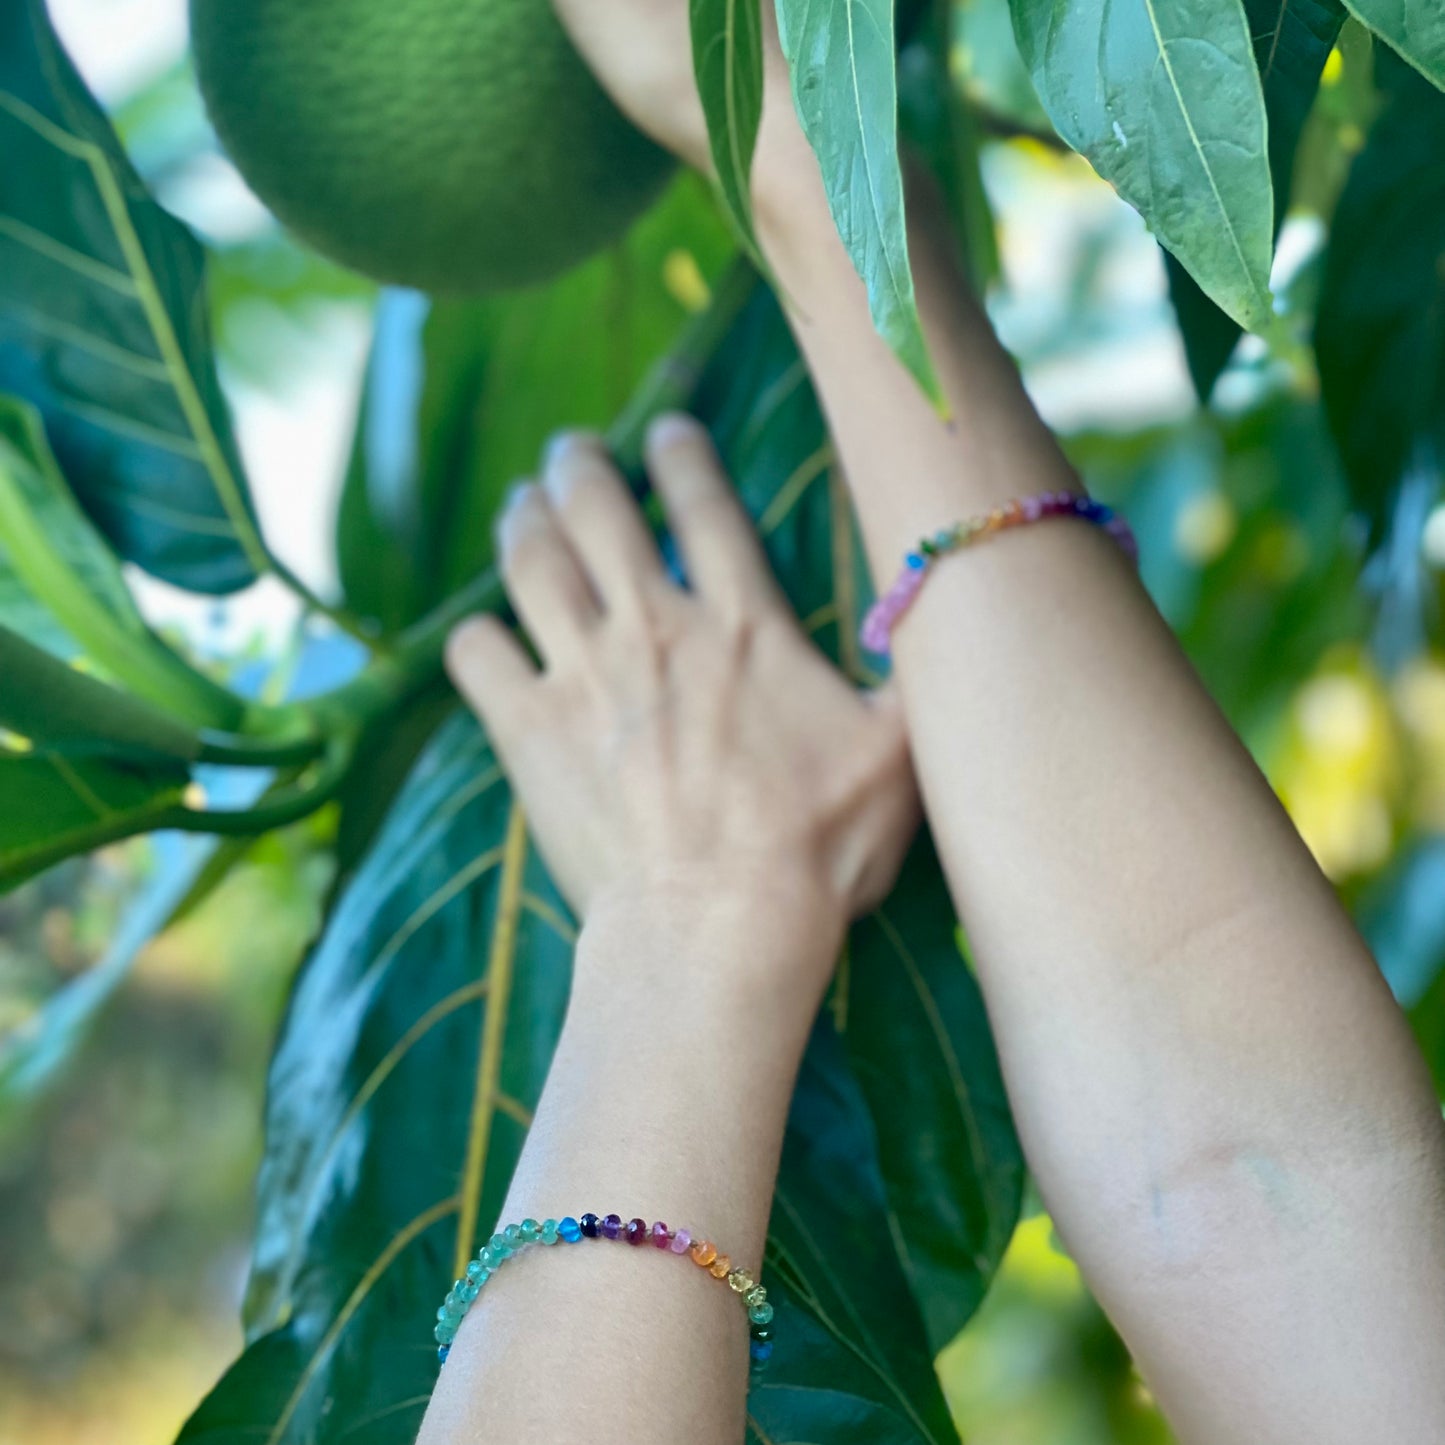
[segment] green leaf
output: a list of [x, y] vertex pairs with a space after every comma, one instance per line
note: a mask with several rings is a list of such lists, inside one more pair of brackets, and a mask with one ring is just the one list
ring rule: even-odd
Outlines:
[[165, 841], [166, 852], [115, 930], [105, 954], [92, 968], [57, 991], [33, 1016], [0, 1039], [0, 1139], [52, 1092], [75, 1064], [95, 1024], [124, 983], [144, 948], [174, 922], [183, 906], [194, 901], [194, 884], [217, 849], [215, 841], [177, 838]]
[[[150, 632], [134, 604], [114, 556], [76, 504], [49, 449], [38, 412], [27, 404], [0, 394], [0, 553], [8, 572], [91, 662], [145, 699], [165, 710], [210, 726], [232, 728], [238, 724], [244, 708], [238, 699], [194, 670]], [[21, 607], [12, 619], [35, 635], [34, 607]], [[11, 617], [0, 613], [0, 623], [11, 624]]]
[[1273, 228], [1273, 196], [1268, 162], [1265, 102], [1242, 0], [1118, 0], [1111, 4], [1060, 4], [1053, 0], [1012, 0], [1015, 31], [1040, 97], [1061, 136], [1140, 212], [1154, 233], [1216, 303], [1245, 329], [1263, 329], [1273, 317], [1269, 285]]
[[182, 817], [183, 794], [191, 778], [180, 763], [125, 763], [104, 758], [72, 758], [55, 751], [21, 751], [0, 747], [0, 795], [6, 802], [0, 813], [0, 892], [68, 857], [91, 851], [123, 838], [173, 825]]
[[938, 406], [944, 404], [918, 314], [908, 249], [903, 187], [898, 148], [894, 0], [777, 0], [776, 8], [782, 47], [790, 68], [795, 105], [802, 127], [818, 160], [834, 221], [867, 291], [875, 328]]
[[19, 395], [40, 408], [65, 474], [82, 504], [124, 558], [179, 586], [219, 594], [248, 584], [266, 564], [212, 358], [205, 308], [202, 250], [188, 231], [150, 198], [127, 161], [110, 125], [59, 44], [40, 0], [12, 0], [0, 13], [0, 271], [0, 390]]
[[[1324, 66], [1347, 15], [1341, 0], [1245, 0], [1268, 115], [1270, 168], [1274, 195], [1276, 236], [1283, 223], [1292, 192], [1297, 148], [1317, 93]], [[1180, 324], [1192, 378], [1200, 398], [1207, 400], [1240, 335], [1240, 325], [1211, 302], [1176, 259], [1166, 254], [1171, 296]]]
[[752, 256], [760, 254], [753, 228], [751, 197], [751, 167], [762, 115], [764, 71], [760, 0], [690, 0], [690, 25], [694, 72], [706, 122], [719, 188], [732, 221]]
[[1344, 0], [1353, 15], [1380, 37], [1437, 87], [1445, 89], [1445, 10], [1437, 0]]
[[784, 1300], [774, 1360], [764, 1383], [752, 1392], [748, 1408], [755, 1428], [771, 1440], [848, 1440], [848, 1421], [861, 1412], [891, 1440], [953, 1442], [956, 1436], [932, 1366], [933, 1354], [897, 1251], [880, 1245], [889, 1228], [891, 1200], [882, 1183], [873, 1119], [831, 1020], [825, 1014], [816, 1025], [801, 1067], [789, 1118], [767, 1245], [770, 1293]]
[[413, 621], [474, 577], [491, 559], [492, 517], [512, 482], [535, 471], [546, 438], [564, 426], [606, 427], [685, 322], [736, 248], [705, 183], [684, 175], [619, 247], [548, 286], [480, 301], [430, 301], [410, 292], [387, 292], [382, 301], [363, 405], [338, 521], [338, 553], [349, 604], [393, 630]]
[[71, 756], [102, 755], [133, 761], [193, 761], [201, 754], [201, 738], [169, 716], [104, 683], [86, 675], [0, 625], [0, 726], [46, 749]]
[[891, 897], [853, 930], [834, 1002], [835, 1014], [844, 1026], [848, 1052], [877, 1130], [881, 1165], [905, 1270], [925, 1321], [932, 1355], [941, 1352], [977, 1311], [1010, 1240], [1020, 1212], [1025, 1171], [993, 1045], [981, 990], [956, 947], [957, 922], [940, 866], [926, 838], [916, 846]]
[[1436, 472], [1445, 456], [1445, 96], [1397, 61], [1392, 68], [1381, 64], [1390, 97], [1353, 166], [1333, 221], [1317, 318], [1316, 345], [1325, 410], [1345, 464], [1356, 504], [1379, 528], [1411, 467]]

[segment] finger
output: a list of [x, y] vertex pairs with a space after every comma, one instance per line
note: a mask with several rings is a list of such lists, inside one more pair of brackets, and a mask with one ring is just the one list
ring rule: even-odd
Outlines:
[[698, 593], [732, 610], [749, 611], [775, 603], [780, 595], [757, 536], [724, 472], [708, 435], [699, 423], [681, 414], [668, 414], [655, 423], [648, 434], [647, 455], [651, 478], [664, 503], [671, 527], [681, 548], [691, 584]]
[[586, 432], [564, 433], [549, 447], [545, 464], [544, 485], [552, 511], [607, 611], [636, 605], [647, 594], [668, 585], [661, 558], [637, 504], [599, 438]]
[[525, 705], [539, 677], [536, 669], [512, 631], [495, 616], [477, 615], [464, 620], [454, 629], [447, 640], [445, 656], [447, 670], [459, 692], [475, 712], [498, 747], [504, 751], [521, 731]]
[[576, 652], [585, 634], [601, 620], [598, 603], [580, 563], [557, 522], [541, 489], [530, 482], [516, 488], [502, 515], [497, 532], [502, 572], [511, 602], [546, 664], [551, 666]]

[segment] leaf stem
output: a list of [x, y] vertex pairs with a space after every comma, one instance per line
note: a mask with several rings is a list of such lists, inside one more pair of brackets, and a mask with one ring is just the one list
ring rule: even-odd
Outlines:
[[376, 652], [383, 644], [381, 639], [348, 611], [325, 602], [286, 564], [268, 550], [267, 565], [272, 575], [298, 598], [308, 612], [325, 617], [340, 630], [358, 641], [371, 652]]

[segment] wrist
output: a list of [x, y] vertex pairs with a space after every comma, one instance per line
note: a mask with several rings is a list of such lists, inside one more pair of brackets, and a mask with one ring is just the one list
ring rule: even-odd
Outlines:
[[603, 994], [628, 1011], [667, 1016], [706, 1014], [723, 1024], [771, 1029], [787, 1040], [805, 1040], [836, 961], [847, 926], [846, 909], [821, 879], [802, 868], [739, 865], [725, 870], [683, 864], [608, 888], [592, 901], [578, 946], [574, 985], [574, 1005], [594, 1009]]

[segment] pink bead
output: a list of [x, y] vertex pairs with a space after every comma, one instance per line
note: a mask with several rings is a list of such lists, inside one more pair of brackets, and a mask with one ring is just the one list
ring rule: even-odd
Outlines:
[[680, 1255], [686, 1254], [692, 1243], [692, 1234], [686, 1229], [679, 1229], [674, 1234], [671, 1241], [671, 1249], [673, 1253]]
[[1027, 521], [1033, 522], [1038, 520], [1044, 515], [1044, 498], [1037, 496], [1031, 496], [1021, 503], [1023, 515]]
[[668, 1247], [671, 1241], [671, 1235], [667, 1225], [659, 1221], [652, 1224], [650, 1234], [651, 1240], [654, 1246], [659, 1249], [664, 1249]]

